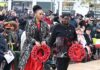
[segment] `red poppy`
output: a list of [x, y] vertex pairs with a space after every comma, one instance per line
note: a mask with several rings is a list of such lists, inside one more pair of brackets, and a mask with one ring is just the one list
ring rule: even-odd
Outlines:
[[80, 62], [85, 58], [86, 52], [84, 48], [83, 49], [82, 45], [78, 44], [73, 44], [69, 49], [68, 54], [71, 60], [75, 62]]
[[50, 49], [47, 45], [43, 45], [40, 47], [39, 47], [35, 45], [33, 49], [32, 48], [31, 57], [33, 60], [36, 60], [40, 62], [46, 62], [50, 55]]

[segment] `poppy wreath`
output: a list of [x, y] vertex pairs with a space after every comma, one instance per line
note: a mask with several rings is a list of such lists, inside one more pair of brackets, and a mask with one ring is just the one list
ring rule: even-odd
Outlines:
[[46, 62], [48, 59], [50, 55], [50, 49], [47, 45], [43, 45], [40, 47], [36, 45], [35, 45], [32, 50], [31, 54], [31, 58], [32, 60], [36, 60], [40, 62]]
[[77, 44], [72, 44], [72, 45], [69, 49], [68, 54], [71, 60], [75, 62], [80, 62], [84, 59], [86, 55], [86, 51], [85, 50], [82, 46], [83, 45]]

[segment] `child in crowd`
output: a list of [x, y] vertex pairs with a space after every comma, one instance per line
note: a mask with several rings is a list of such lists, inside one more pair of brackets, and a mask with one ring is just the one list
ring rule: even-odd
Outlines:
[[86, 50], [87, 54], [86, 53], [86, 58], [90, 58], [91, 56], [91, 50], [89, 46], [88, 47], [87, 42], [84, 35], [84, 30], [81, 28], [76, 28], [77, 39], [78, 43], [82, 45], [82, 47]]

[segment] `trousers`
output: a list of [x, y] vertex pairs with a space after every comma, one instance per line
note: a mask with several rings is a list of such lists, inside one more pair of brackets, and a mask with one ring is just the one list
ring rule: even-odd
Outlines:
[[62, 57], [64, 58], [60, 57], [57, 57], [57, 70], [67, 70], [69, 65], [70, 59], [69, 57]]

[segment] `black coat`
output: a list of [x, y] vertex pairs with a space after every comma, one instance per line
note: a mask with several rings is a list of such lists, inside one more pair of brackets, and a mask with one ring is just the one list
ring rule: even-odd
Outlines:
[[[49, 45], [51, 48], [55, 47], [55, 42], [56, 44], [56, 49], [57, 47], [58, 52], [66, 52], [68, 50], [69, 46], [68, 44], [67, 46], [67, 43], [71, 43], [72, 41], [76, 40], [77, 36], [75, 32], [75, 31], [74, 27], [70, 25], [66, 25], [66, 26], [62, 24], [59, 24], [55, 25], [51, 33], [51, 36], [49, 41]], [[58, 45], [59, 43], [59, 47]], [[63, 47], [62, 45], [63, 43]], [[60, 37], [60, 38], [59, 39], [59, 37]], [[58, 43], [56, 43], [56, 42], [57, 42]], [[61, 44], [61, 45], [60, 46], [60, 44]]]
[[3, 55], [4, 57], [4, 52], [7, 52], [8, 49], [7, 42], [6, 42], [4, 37], [0, 34], [0, 64], [4, 58]]
[[99, 39], [100, 39], [100, 32], [96, 32], [95, 35], [96, 38]]
[[8, 49], [7, 42], [6, 42], [4, 37], [0, 34], [0, 52], [2, 52], [2, 53], [7, 51]]
[[92, 36], [90, 34], [90, 38], [88, 34], [84, 34], [85, 39], [87, 43], [87, 45], [93, 44]]

